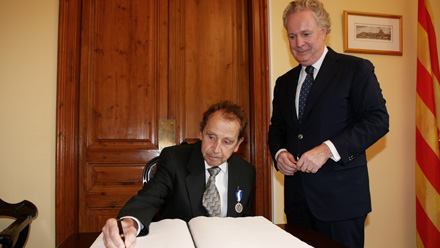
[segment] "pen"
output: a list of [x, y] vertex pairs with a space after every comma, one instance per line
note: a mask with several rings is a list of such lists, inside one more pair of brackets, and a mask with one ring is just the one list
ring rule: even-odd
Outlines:
[[122, 221], [121, 219], [117, 219], [117, 223], [119, 231], [119, 234], [123, 242], [125, 243], [125, 237], [122, 226], [121, 221]]

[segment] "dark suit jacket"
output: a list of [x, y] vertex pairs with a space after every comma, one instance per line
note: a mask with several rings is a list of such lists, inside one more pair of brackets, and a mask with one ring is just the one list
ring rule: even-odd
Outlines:
[[285, 214], [291, 214], [291, 208], [294, 195], [293, 190], [294, 181], [301, 174], [302, 181], [306, 199], [313, 214], [319, 219], [326, 221], [340, 220], [362, 216], [371, 211], [371, 205], [367, 164], [365, 150], [388, 132], [389, 124], [389, 118], [380, 86], [374, 73], [374, 66], [367, 60], [356, 57], [336, 53], [330, 47], [308, 96], [301, 125], [298, 121], [295, 108], [295, 97], [301, 66], [296, 67], [277, 79], [274, 92], [273, 111], [269, 133], [269, 146], [275, 162], [275, 155], [281, 148], [285, 148], [296, 157], [300, 157], [305, 152], [329, 140], [334, 144], [341, 157], [339, 163], [329, 159], [316, 174], [308, 174], [299, 172], [292, 176], [285, 176]]
[[[201, 216], [207, 216], [207, 212], [202, 203], [203, 195], [206, 185], [204, 160], [201, 151], [201, 141], [194, 144], [188, 144], [175, 146], [166, 148], [161, 152], [160, 159], [155, 175], [150, 182], [148, 182], [138, 194], [130, 199], [120, 212], [118, 216], [132, 216], [141, 221], [146, 228], [141, 231], [140, 235], [146, 235], [148, 232], [148, 226], [160, 208], [161, 209], [159, 219], [174, 218], [182, 219], [187, 222], [194, 217]], [[252, 194], [255, 184], [255, 168], [243, 159], [233, 154], [228, 160], [228, 198], [227, 217], [240, 217], [250, 215]], [[243, 191], [242, 201], [243, 210], [240, 214], [235, 211], [235, 206], [237, 202], [235, 192], [238, 187]]]

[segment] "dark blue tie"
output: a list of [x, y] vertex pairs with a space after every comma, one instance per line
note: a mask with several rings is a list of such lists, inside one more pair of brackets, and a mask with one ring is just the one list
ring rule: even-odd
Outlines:
[[307, 74], [305, 79], [301, 88], [299, 99], [299, 110], [298, 119], [300, 123], [304, 112], [306, 101], [307, 97], [309, 93], [314, 80], [313, 77], [314, 66], [307, 66], [305, 70]]

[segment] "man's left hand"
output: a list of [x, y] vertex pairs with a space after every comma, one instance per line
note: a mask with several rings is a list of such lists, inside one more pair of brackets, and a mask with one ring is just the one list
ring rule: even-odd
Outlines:
[[307, 173], [316, 173], [326, 162], [332, 155], [331, 151], [330, 150], [327, 145], [323, 143], [323, 144], [320, 145], [310, 150], [303, 154], [299, 160], [298, 159], [297, 166], [298, 170]]

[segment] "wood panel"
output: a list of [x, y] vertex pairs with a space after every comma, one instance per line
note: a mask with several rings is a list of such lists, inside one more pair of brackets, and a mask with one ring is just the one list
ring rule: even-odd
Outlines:
[[159, 29], [156, 22], [157, 10], [157, 1], [131, 0], [96, 0], [85, 4], [83, 9], [82, 52], [82, 64], [81, 81], [83, 88], [81, 95], [83, 99], [82, 106], [86, 106], [84, 119], [87, 119], [87, 146], [90, 148], [143, 146], [147, 148], [157, 148], [157, 128], [158, 107], [161, 103], [159, 96], [160, 83], [157, 74], [158, 56], [157, 52], [162, 45], [155, 31]]
[[139, 175], [142, 175], [145, 164], [144, 163], [134, 164], [103, 164], [90, 164], [86, 167], [90, 170], [86, 173], [89, 175], [87, 183], [86, 187], [88, 191], [95, 191], [99, 192], [103, 189], [112, 189], [117, 190], [123, 187], [132, 187], [139, 190], [142, 183], [142, 177]]
[[251, 137], [250, 141], [251, 147], [251, 162], [256, 168], [257, 173], [256, 177], [255, 200], [255, 215], [263, 216], [270, 220], [272, 219], [272, 213], [271, 180], [272, 160], [268, 146], [268, 133], [270, 121], [270, 87], [269, 83], [268, 32], [267, 5], [267, 0], [251, 0], [249, 8], [250, 32], [250, 66], [251, 70], [250, 77], [250, 106], [251, 111], [250, 116], [250, 121]]
[[106, 220], [110, 218], [114, 218], [115, 215], [116, 217], [119, 211], [120, 210], [114, 209], [92, 209], [91, 212], [91, 229], [96, 230], [98, 230], [102, 228], [102, 223], [105, 223]]
[[57, 83], [56, 150], [56, 217], [55, 221], [56, 233], [56, 245], [59, 245], [73, 233], [78, 232], [79, 227], [78, 190], [78, 147], [79, 97], [80, 38], [81, 14], [81, 1], [60, 0], [59, 11], [58, 56]]
[[[161, 15], [159, 1], [131, 0], [84, 0], [82, 9], [80, 105], [79, 203], [80, 221], [79, 230], [84, 232], [99, 231], [105, 221], [108, 212], [118, 211], [131, 196], [135, 195], [142, 185], [142, 170], [145, 163], [158, 154], [158, 119], [167, 118], [167, 79], [160, 74], [167, 69], [158, 68], [167, 60], [166, 46], [167, 32], [163, 28], [160, 18], [167, 18]], [[139, 163], [135, 165], [125, 164], [130, 161]], [[99, 216], [102, 212], [105, 216]]]
[[156, 116], [156, 103], [159, 103], [156, 90], [159, 85], [155, 79], [156, 63], [155, 49], [159, 46], [158, 41], [155, 36], [155, 13], [156, 7], [154, 1], [118, 1], [100, 0], [95, 2], [91, 15], [93, 19], [88, 42], [92, 43], [89, 52], [84, 45], [83, 54], [92, 55], [90, 64], [84, 65], [93, 71], [88, 86], [90, 90], [89, 95], [91, 103], [88, 109], [88, 118], [91, 122], [88, 140], [90, 147], [137, 145], [143, 145], [157, 148], [157, 141], [154, 134], [157, 129]]
[[[198, 125], [201, 120], [202, 113], [213, 103], [223, 100], [229, 100], [242, 106], [249, 118], [249, 92], [249, 53], [247, 0], [200, 1], [192, 0], [171, 0], [170, 5], [170, 37], [174, 37], [170, 41], [170, 84], [174, 91], [176, 97], [170, 97], [171, 106], [177, 106], [169, 112], [172, 119], [176, 118], [178, 125], [178, 132], [180, 141], [187, 141], [191, 142], [199, 137], [199, 130]], [[239, 154], [250, 161], [249, 128], [248, 128], [245, 142], [242, 145]]]

